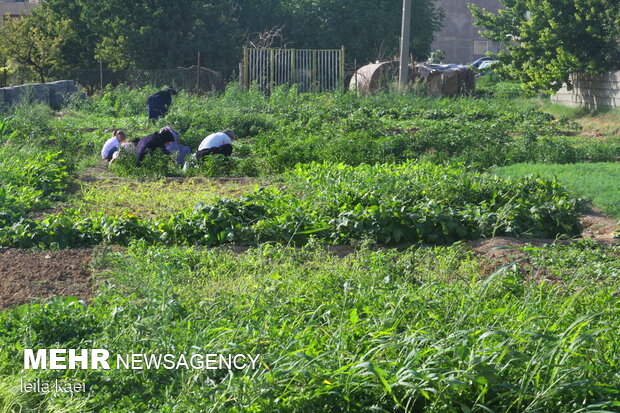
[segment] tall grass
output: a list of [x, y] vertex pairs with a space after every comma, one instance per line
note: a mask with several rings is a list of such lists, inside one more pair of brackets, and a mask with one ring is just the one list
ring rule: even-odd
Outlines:
[[548, 178], [555, 177], [569, 189], [583, 198], [591, 200], [592, 204], [607, 213], [620, 219], [620, 163], [582, 163], [571, 165], [543, 164], [519, 164], [493, 169], [501, 177], [521, 177], [529, 175], [538, 175]]
[[[238, 255], [225, 250], [155, 249], [136, 244], [126, 253], [103, 252], [97, 263], [111, 269], [101, 275], [102, 293], [91, 305], [83, 306], [72, 300], [57, 300], [53, 304], [27, 307], [1, 315], [0, 362], [4, 395], [15, 385], [15, 376], [21, 374], [21, 348], [103, 347], [114, 353], [248, 353], [261, 355], [260, 369], [236, 372], [180, 370], [36, 371], [31, 377], [83, 379], [92, 390], [72, 398], [61, 395], [39, 397], [32, 395], [13, 401], [16, 407], [37, 401], [49, 411], [60, 411], [80, 402], [87, 410], [114, 411], [426, 411], [430, 412], [495, 411], [550, 412], [611, 411], [618, 406], [617, 367], [619, 314], [613, 296], [618, 281], [608, 276], [593, 285], [588, 271], [598, 246], [583, 243], [569, 248], [583, 260], [579, 276], [571, 275], [574, 268], [567, 263], [554, 265], [566, 276], [564, 284], [528, 279], [530, 272], [510, 265], [481, 278], [477, 262], [463, 246], [376, 252], [361, 250], [341, 260], [326, 253], [316, 243], [300, 250], [268, 245]], [[611, 250], [607, 269], [619, 266], [618, 256]], [[538, 250], [539, 261], [549, 254]]]

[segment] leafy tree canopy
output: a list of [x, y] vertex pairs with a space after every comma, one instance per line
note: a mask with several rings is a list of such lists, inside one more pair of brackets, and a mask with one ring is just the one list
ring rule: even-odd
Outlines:
[[71, 20], [67, 18], [61, 19], [55, 19], [42, 8], [36, 8], [28, 18], [23, 17], [6, 20], [0, 27], [0, 53], [4, 60], [8, 60], [15, 64], [29, 69], [35, 72], [41, 82], [45, 82], [49, 71], [63, 66], [62, 49], [72, 35], [71, 26]]
[[[60, 60], [66, 68], [94, 68], [100, 57], [108, 67], [117, 68], [135, 67], [146, 69], [173, 68], [195, 64], [197, 51], [201, 53], [203, 64], [212, 67], [235, 66], [240, 59], [242, 47], [251, 34], [266, 31], [278, 26], [282, 38], [288, 47], [302, 48], [338, 48], [343, 44], [347, 50], [347, 60], [356, 59], [362, 63], [382, 57], [388, 57], [397, 53], [400, 28], [401, 1], [391, 0], [230, 0], [135, 0], [46, 0], [35, 7], [35, 12], [24, 19], [34, 26], [39, 25], [40, 15], [50, 21], [67, 22], [68, 26], [62, 42], [57, 45]], [[428, 54], [434, 33], [441, 28], [442, 10], [436, 7], [435, 0], [413, 0], [412, 37], [412, 53], [419, 59]]]
[[[355, 58], [362, 63], [393, 56], [398, 53], [401, 24], [402, 1], [386, 0], [295, 0], [283, 2], [284, 15], [289, 16], [289, 23], [285, 25], [285, 38], [290, 40], [292, 47], [314, 47], [337, 48], [344, 45], [350, 58]], [[430, 46], [434, 38], [434, 33], [441, 29], [441, 21], [443, 17], [443, 10], [436, 7], [434, 0], [412, 0], [412, 20], [411, 53], [420, 61], [430, 53]]]
[[564, 82], [570, 86], [570, 73], [577, 72], [588, 74], [595, 74], [620, 68], [620, 38], [619, 34], [620, 20], [620, 2], [616, 0], [500, 0], [504, 6], [496, 15], [473, 5], [469, 5], [476, 24], [486, 29], [481, 34], [485, 37], [504, 45], [506, 49], [497, 54], [501, 64], [498, 71], [520, 80], [528, 90], [559, 90]]

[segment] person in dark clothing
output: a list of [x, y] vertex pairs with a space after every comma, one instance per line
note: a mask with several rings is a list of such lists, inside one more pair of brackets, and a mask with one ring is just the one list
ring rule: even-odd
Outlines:
[[197, 160], [201, 160], [208, 155], [222, 155], [230, 157], [232, 153], [232, 145], [228, 144], [220, 147], [205, 149], [197, 151], [195, 155]]
[[147, 136], [139, 141], [137, 147], [137, 160], [138, 166], [144, 158], [148, 152], [153, 151], [160, 149], [165, 154], [170, 155], [170, 152], [166, 148], [166, 144], [174, 141], [174, 136], [169, 130], [165, 130], [162, 132], [157, 132], [153, 134]]
[[159, 91], [154, 94], [149, 96], [147, 101], [148, 105], [149, 119], [151, 120], [155, 120], [166, 115], [172, 102], [172, 95], [177, 95], [177, 91], [172, 88], [166, 88], [166, 89]]

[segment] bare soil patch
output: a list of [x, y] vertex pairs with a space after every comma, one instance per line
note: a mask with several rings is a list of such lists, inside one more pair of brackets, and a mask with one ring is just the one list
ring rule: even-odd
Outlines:
[[[514, 263], [531, 279], [545, 279], [552, 282], [561, 281], [548, 274], [546, 268], [534, 267], [528, 259], [527, 248], [536, 248], [557, 243], [568, 244], [571, 240], [563, 240], [532, 238], [502, 237], [494, 237], [492, 238], [475, 240], [467, 243], [481, 262], [481, 269], [484, 274], [491, 274], [503, 266]], [[618, 244], [620, 240], [614, 237], [618, 228], [618, 221], [595, 209], [589, 209], [581, 215], [580, 220], [584, 229], [581, 237], [592, 239], [600, 243], [609, 245]]]
[[46, 299], [57, 295], [66, 296], [74, 296], [86, 300], [92, 296], [92, 282], [89, 264], [91, 259], [92, 249], [76, 249], [57, 251], [32, 252], [16, 249], [0, 249], [0, 309], [12, 307], [27, 303], [34, 299]]
[[128, 179], [119, 177], [118, 177], [111, 172], [108, 167], [108, 163], [102, 159], [97, 165], [86, 169], [77, 176], [77, 181], [89, 182], [93, 182], [103, 180], [118, 180], [123, 181]]
[[[532, 238], [500, 237], [502, 236], [472, 241], [467, 243], [473, 250], [475, 254], [489, 261], [501, 266], [524, 257], [526, 253], [523, 249], [529, 246], [534, 247], [541, 247], [556, 243], [561, 243], [566, 244], [570, 240], [563, 240]], [[593, 208], [590, 208], [580, 216], [580, 221], [583, 227], [582, 237], [597, 240], [595, 241], [609, 245], [619, 243], [620, 239], [614, 237], [619, 226], [617, 220]]]
[[156, 181], [179, 182], [192, 181], [196, 183], [216, 183], [223, 184], [230, 183], [249, 184], [258, 183], [264, 186], [264, 180], [254, 177], [219, 177], [215, 178], [201, 177], [174, 177], [152, 178], [144, 178], [144, 179], [124, 177], [120, 177], [111, 172], [106, 161], [100, 161], [97, 165], [86, 169], [77, 176], [77, 181], [88, 182], [108, 181], [109, 182], [135, 182], [136, 184], [145, 181]]
[[474, 253], [482, 262], [482, 269], [484, 273], [491, 273], [503, 266], [515, 262], [522, 262], [527, 256], [526, 247], [542, 247], [553, 244], [556, 240], [550, 239], [528, 238], [506, 237], [502, 236], [485, 239], [480, 239], [466, 242], [472, 249]]
[[580, 220], [583, 227], [583, 238], [591, 238], [600, 242], [609, 243], [609, 244], [618, 242], [618, 239], [614, 237], [619, 229], [618, 220], [605, 214], [594, 208], [590, 208], [581, 216]]
[[537, 248], [542, 247], [556, 243], [561, 243], [565, 244], [571, 242], [568, 240], [561, 240], [530, 238], [502, 237], [496, 237], [488, 239], [483, 239], [467, 242], [472, 249], [480, 261], [480, 265], [481, 273], [487, 275], [491, 274], [508, 265], [513, 264], [519, 268], [521, 272], [525, 275], [526, 279], [538, 281], [545, 279], [547, 282], [558, 283], [563, 281], [550, 274], [545, 267], [536, 266], [532, 264], [527, 253], [527, 248]]

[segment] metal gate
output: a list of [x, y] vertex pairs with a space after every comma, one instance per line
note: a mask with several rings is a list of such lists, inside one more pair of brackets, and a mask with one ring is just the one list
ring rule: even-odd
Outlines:
[[298, 49], [250, 48], [244, 47], [244, 54], [242, 66], [242, 83], [246, 88], [257, 84], [262, 90], [270, 91], [277, 86], [285, 84], [291, 85], [296, 84], [300, 92], [317, 92], [334, 91], [340, 88], [344, 88], [345, 68], [344, 59], [344, 46], [340, 49], [323, 49], [319, 50], [307, 49]]

